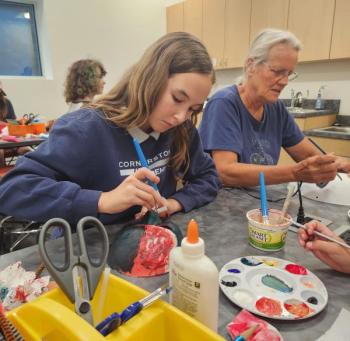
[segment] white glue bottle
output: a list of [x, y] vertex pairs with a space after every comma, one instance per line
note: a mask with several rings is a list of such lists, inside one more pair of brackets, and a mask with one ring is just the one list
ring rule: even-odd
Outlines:
[[195, 220], [191, 220], [188, 225], [187, 232], [187, 237], [182, 240], [181, 247], [174, 248], [170, 254], [170, 265], [169, 269], [170, 283], [172, 290], [170, 293], [170, 303], [213, 330], [217, 333], [218, 321], [219, 278], [217, 269], [215, 265], [205, 254], [205, 250], [204, 241], [199, 236], [198, 225]]

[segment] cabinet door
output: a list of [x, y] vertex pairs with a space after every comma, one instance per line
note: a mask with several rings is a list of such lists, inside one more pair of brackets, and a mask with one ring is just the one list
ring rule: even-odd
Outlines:
[[333, 19], [335, 4], [335, 0], [290, 0], [290, 4], [288, 20], [288, 29], [294, 33], [301, 41], [303, 45], [299, 58], [300, 61], [308, 61], [329, 59]]
[[258, 33], [262, 30], [266, 28], [270, 28], [287, 29], [288, 14], [289, 6], [289, 0], [252, 0], [251, 22], [250, 37], [250, 41], [252, 42]]
[[203, 0], [188, 0], [184, 2], [184, 31], [190, 33], [194, 35], [200, 39], [202, 39], [202, 30], [203, 8]]
[[349, 0], [336, 0], [336, 5], [335, 10], [333, 30], [330, 59], [341, 58], [349, 58], [350, 56], [350, 2]]
[[225, 19], [225, 29], [224, 52], [223, 68], [242, 67], [246, 56], [248, 52], [249, 44], [250, 21], [251, 7], [251, 0], [226, 0]]
[[225, 0], [203, 0], [203, 42], [207, 48], [212, 58], [213, 62], [215, 68], [223, 68], [224, 44], [224, 34]]
[[171, 6], [167, 6], [166, 11], [167, 29], [167, 33], [181, 31], [185, 30], [184, 29], [184, 3], [182, 2]]

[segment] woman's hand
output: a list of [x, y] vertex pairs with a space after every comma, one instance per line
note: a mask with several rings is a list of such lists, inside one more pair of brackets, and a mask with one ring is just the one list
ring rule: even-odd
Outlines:
[[339, 171], [349, 174], [347, 175], [350, 176], [350, 162], [344, 158], [342, 157], [337, 156], [336, 158], [337, 158], [336, 160], [338, 168], [338, 172]]
[[320, 155], [309, 157], [293, 166], [292, 171], [294, 175], [295, 181], [302, 181], [306, 182], [313, 183], [327, 182], [333, 180], [336, 176], [339, 165], [339, 161], [336, 156], [331, 154], [325, 155]]
[[350, 273], [350, 253], [349, 249], [347, 249], [333, 242], [327, 240], [315, 235], [313, 231], [318, 231], [328, 236], [338, 239], [342, 241], [337, 235], [321, 223], [317, 221], [312, 221], [305, 225], [307, 231], [299, 229], [298, 235], [299, 243], [305, 250], [313, 252], [314, 255], [332, 268], [341, 272]]
[[156, 206], [161, 206], [163, 202], [160, 194], [144, 181], [147, 179], [157, 184], [159, 181], [159, 177], [155, 175], [155, 173], [145, 167], [137, 170], [134, 174], [126, 178], [121, 184], [111, 191], [102, 193], [98, 203], [98, 212], [112, 214], [122, 212], [133, 206], [137, 205], [146, 207], [149, 210]]

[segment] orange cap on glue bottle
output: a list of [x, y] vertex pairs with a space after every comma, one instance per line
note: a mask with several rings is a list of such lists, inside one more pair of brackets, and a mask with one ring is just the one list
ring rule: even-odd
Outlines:
[[193, 219], [191, 219], [187, 227], [187, 237], [182, 240], [181, 245], [183, 252], [190, 256], [197, 257], [204, 255], [205, 251], [204, 241], [199, 237], [199, 227], [197, 222]]

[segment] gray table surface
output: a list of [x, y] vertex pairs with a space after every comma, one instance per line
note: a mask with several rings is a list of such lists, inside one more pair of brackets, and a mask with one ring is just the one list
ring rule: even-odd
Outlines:
[[[172, 221], [178, 224], [184, 233], [187, 222], [192, 218], [196, 219], [200, 227], [200, 233], [206, 244], [206, 253], [214, 262], [220, 270], [224, 264], [233, 259], [244, 256], [253, 255], [266, 255], [286, 259], [300, 264], [306, 267], [319, 277], [327, 287], [329, 298], [326, 308], [320, 313], [312, 318], [296, 321], [269, 320], [281, 333], [285, 341], [304, 340], [315, 340], [331, 327], [342, 307], [350, 310], [350, 276], [336, 272], [322, 263], [311, 254], [305, 252], [298, 246], [296, 234], [292, 232], [288, 233], [284, 249], [280, 251], [267, 253], [256, 249], [249, 245], [247, 241], [247, 226], [245, 214], [248, 210], [259, 207], [260, 201], [254, 198], [244, 190], [234, 189], [222, 189], [214, 202], [206, 206], [186, 214], [179, 213], [172, 217]], [[346, 215], [349, 207], [325, 204], [304, 198], [304, 205], [305, 212], [329, 219], [333, 221], [332, 229], [345, 224], [350, 225]], [[25, 270], [33, 270], [41, 262], [36, 245], [0, 257], [0, 269], [16, 261], [21, 260]], [[226, 326], [241, 309], [230, 301], [224, 294], [220, 291], [219, 312], [219, 332], [224, 338], [230, 339], [226, 331]], [[136, 279], [120, 275], [122, 277], [150, 291], [167, 282], [168, 275], [149, 278]], [[267, 186], [268, 197], [273, 200], [284, 197], [286, 193], [286, 186]], [[298, 201], [296, 196], [292, 201], [289, 211], [290, 215], [296, 215], [298, 208]], [[116, 231], [120, 230], [121, 225], [107, 227], [111, 240]], [[283, 200], [276, 202], [270, 202], [268, 207], [280, 209], [283, 204]], [[258, 195], [257, 191], [252, 195]]]

